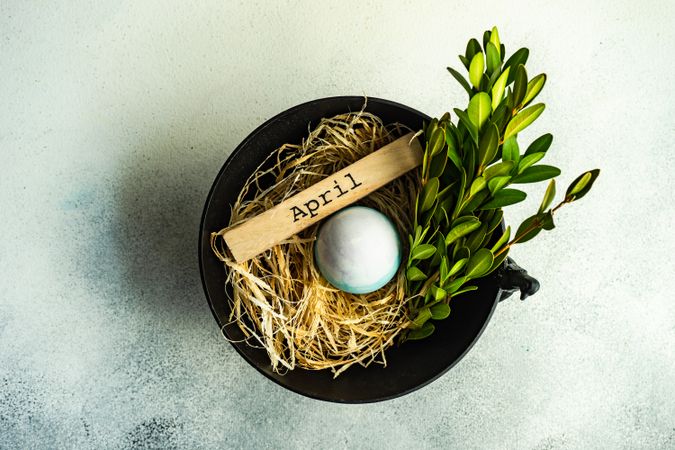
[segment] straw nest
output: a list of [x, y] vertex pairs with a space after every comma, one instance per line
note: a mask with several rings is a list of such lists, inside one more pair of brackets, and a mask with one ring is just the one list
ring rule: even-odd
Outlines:
[[[224, 229], [211, 235], [212, 250], [227, 267], [227, 281], [232, 286], [230, 323], [237, 323], [250, 345], [260, 346], [267, 351], [273, 369], [279, 373], [299, 367], [312, 370], [331, 369], [336, 377], [353, 364], [367, 366], [372, 363], [386, 364], [385, 352], [409, 323], [406, 306], [405, 273], [402, 269], [386, 286], [372, 293], [363, 295], [350, 294], [332, 287], [319, 273], [313, 261], [313, 246], [318, 224], [288, 239], [257, 257], [239, 264], [229, 255], [222, 237]], [[323, 119], [300, 145], [286, 144], [275, 150], [247, 181], [232, 209], [230, 227], [257, 215], [410, 131], [399, 125], [386, 125], [374, 115], [362, 111]], [[403, 238], [411, 231], [416, 189], [419, 184], [417, 171], [412, 171], [361, 200], [360, 204], [378, 209], [392, 219]]]

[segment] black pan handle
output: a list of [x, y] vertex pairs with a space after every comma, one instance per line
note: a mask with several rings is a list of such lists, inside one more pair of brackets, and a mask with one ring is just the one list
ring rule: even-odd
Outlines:
[[526, 270], [517, 265], [513, 259], [507, 256], [505, 267], [499, 271], [499, 285], [502, 290], [499, 300], [500, 302], [506, 299], [519, 290], [521, 294], [520, 299], [524, 300], [528, 297], [534, 294], [539, 290], [540, 284], [536, 279], [528, 275]]

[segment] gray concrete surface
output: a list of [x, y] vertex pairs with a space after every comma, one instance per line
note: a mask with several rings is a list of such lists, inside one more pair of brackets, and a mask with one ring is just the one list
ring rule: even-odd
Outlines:
[[[675, 449], [675, 303], [673, 299], [675, 207], [674, 4], [668, 1], [446, 2], [234, 2], [82, 1], [0, 1], [0, 448], [246, 448]], [[397, 100], [434, 115], [465, 103], [464, 93], [445, 71], [472, 36], [497, 23], [508, 51], [524, 45], [531, 47], [530, 72], [545, 71], [550, 77], [542, 98], [548, 105], [545, 115], [522, 136], [526, 141], [549, 129], [556, 136], [548, 161], [563, 168], [562, 186], [585, 168], [601, 167], [604, 172], [590, 196], [559, 214], [557, 230], [515, 251], [513, 256], [543, 282], [541, 292], [525, 303], [510, 301], [500, 305], [482, 339], [457, 367], [424, 390], [390, 402], [358, 406], [335, 405], [302, 398], [271, 383], [246, 364], [220, 336], [201, 291], [196, 256], [196, 238], [203, 201], [220, 166], [234, 146], [265, 119], [299, 102], [330, 95], [364, 94]], [[540, 191], [508, 213], [509, 222], [516, 224], [538, 205]]]

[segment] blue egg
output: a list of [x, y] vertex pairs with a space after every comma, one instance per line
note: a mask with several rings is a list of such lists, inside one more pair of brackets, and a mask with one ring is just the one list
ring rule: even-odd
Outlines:
[[355, 294], [363, 294], [375, 291], [388, 283], [397, 272], [401, 262], [401, 242], [396, 227], [388, 217], [375, 209], [361, 206], [352, 206], [339, 211], [324, 221], [319, 229], [314, 248], [315, 263], [321, 273], [333, 286], [344, 291]]

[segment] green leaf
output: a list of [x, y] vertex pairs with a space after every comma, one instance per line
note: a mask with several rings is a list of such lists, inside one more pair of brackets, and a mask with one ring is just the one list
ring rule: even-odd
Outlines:
[[433, 219], [438, 209], [438, 201], [435, 201], [432, 206], [430, 210], [423, 213], [420, 222], [426, 226], [431, 226], [431, 219]]
[[438, 154], [443, 150], [445, 143], [445, 133], [443, 127], [437, 127], [432, 133], [429, 139], [428, 144], [428, 148], [432, 157]]
[[466, 49], [465, 56], [467, 60], [471, 61], [475, 55], [481, 51], [481, 47], [479, 42], [474, 38], [472, 38], [472, 39], [468, 41]]
[[494, 253], [498, 251], [503, 246], [508, 243], [510, 238], [511, 230], [510, 226], [508, 226], [496, 243], [492, 246], [491, 251]]
[[501, 176], [505, 176], [510, 174], [514, 166], [514, 161], [504, 161], [499, 163], [494, 164], [485, 169], [483, 176], [488, 180], [492, 179], [492, 178]]
[[456, 245], [452, 255], [454, 260], [458, 261], [465, 258], [468, 260], [470, 256], [470, 250], [465, 246]]
[[426, 307], [425, 307], [420, 310], [415, 318], [412, 322], [412, 326], [416, 328], [422, 327], [431, 317], [431, 313], [430, 308]]
[[422, 189], [420, 204], [420, 212], [424, 212], [430, 210], [434, 203], [438, 194], [439, 182], [439, 178], [430, 178]]
[[520, 152], [516, 136], [512, 136], [505, 140], [503, 144], [502, 153], [502, 159], [505, 161], [514, 161], [515, 164], [518, 164], [520, 157]]
[[543, 88], [546, 81], [546, 74], [539, 74], [532, 79], [528, 82], [527, 87], [526, 93], [522, 102], [522, 105], [525, 106], [531, 102], [539, 93]]
[[[433, 285], [432, 285], [431, 289], [432, 291], [432, 295], [435, 301], [438, 301], [443, 299], [447, 297], [447, 292], [443, 289], [437, 286]], [[433, 307], [432, 309], [432, 315], [433, 313]]]
[[439, 122], [437, 118], [433, 118], [427, 126], [425, 130], [424, 131], [425, 136], [426, 136], [430, 137], [433, 133], [438, 127], [438, 122]]
[[444, 319], [448, 317], [451, 311], [449, 305], [444, 303], [440, 303], [430, 308], [431, 310], [432, 318], [435, 320], [440, 320]]
[[494, 159], [498, 150], [499, 142], [499, 132], [495, 124], [489, 123], [480, 138], [478, 149], [478, 158], [480, 166], [485, 167]]
[[511, 181], [511, 176], [499, 176], [493, 178], [489, 180], [488, 185], [489, 190], [493, 196], [501, 189], [507, 185]]
[[449, 160], [450, 159], [456, 168], [460, 169], [463, 167], [462, 164], [461, 158], [457, 152], [457, 150], [449, 147], [448, 148], [447, 156]]
[[538, 165], [527, 168], [523, 172], [512, 179], [512, 183], [531, 183], [546, 180], [560, 175], [561, 171], [556, 167], [545, 165]]
[[447, 156], [458, 169], [462, 168], [461, 158], [458, 151], [458, 147], [455, 135], [452, 128], [449, 128], [445, 134], [446, 138], [447, 152]]
[[410, 281], [419, 281], [423, 280], [427, 278], [427, 275], [422, 272], [419, 268], [415, 266], [412, 266], [407, 269], [406, 274], [406, 278]]
[[430, 267], [437, 267], [441, 261], [442, 257], [444, 257], [447, 253], [446, 248], [444, 242], [445, 238], [442, 233], [438, 232], [437, 240], [436, 245], [436, 251], [433, 258], [429, 264]]
[[433, 324], [429, 322], [425, 322], [421, 328], [411, 330], [406, 337], [407, 340], [419, 340], [424, 339], [431, 335], [434, 332], [435, 328]]
[[515, 189], [503, 189], [496, 192], [492, 200], [491, 200], [480, 208], [480, 209], [484, 210], [489, 209], [499, 208], [517, 203], [524, 200], [526, 197], [526, 193]]
[[548, 212], [543, 214], [542, 224], [542, 228], [545, 230], [549, 231], [555, 228], [554, 220], [553, 219], [553, 215], [551, 211]]
[[479, 52], [474, 55], [471, 60], [469, 71], [469, 76], [471, 84], [477, 89], [479, 89], [481, 79], [483, 74], [484, 68], [484, 60], [483, 53]]
[[447, 286], [445, 290], [448, 294], [452, 294], [456, 292], [467, 280], [467, 277], [460, 277], [451, 282], [451, 284]]
[[499, 49], [493, 43], [489, 42], [487, 45], [486, 53], [487, 63], [487, 73], [491, 75], [498, 70], [501, 65], [501, 60], [499, 54]]
[[431, 257], [435, 254], [436, 250], [436, 246], [429, 244], [420, 244], [412, 249], [410, 256], [410, 260], [420, 260], [427, 259]]
[[467, 137], [462, 147], [464, 152], [463, 159], [463, 170], [466, 177], [465, 184], [464, 188], [468, 188], [473, 178], [475, 177], [478, 154], [478, 150], [477, 143], [474, 147], [472, 140]]
[[456, 261], [448, 273], [448, 277], [454, 276], [455, 275], [465, 266], [468, 261], [468, 258], [463, 258]]
[[462, 206], [461, 198], [464, 194], [466, 190], [467, 176], [464, 168], [462, 167], [460, 170], [460, 180], [459, 178], [460, 183], [459, 188], [457, 192], [458, 197], [454, 203], [454, 208], [452, 212], [451, 216], [453, 220], [458, 217]]
[[462, 110], [456, 108], [452, 110], [456, 113], [461, 123], [465, 126], [465, 127], [476, 144], [478, 141], [478, 129], [473, 123], [466, 112]]
[[440, 126], [445, 129], [451, 121], [450, 120], [451, 117], [449, 112], [446, 111], [441, 117], [439, 120], [439, 126]]
[[446, 165], [448, 158], [447, 153], [441, 152], [432, 158], [429, 167], [429, 177], [438, 177], [442, 175]]
[[516, 72], [514, 80], [513, 97], [513, 101], [514, 107], [519, 108], [521, 103], [525, 96], [527, 88], [527, 74], [524, 65], [520, 64], [516, 67]]
[[499, 51], [500, 63], [501, 61], [501, 44], [499, 36], [497, 27], [495, 26], [494, 25], [490, 33], [490, 38], [489, 42], [493, 44]]
[[473, 255], [472, 255], [467, 264], [466, 273], [467, 278], [472, 279], [478, 278], [486, 273], [492, 265], [494, 257], [491, 251], [486, 248], [481, 248]]
[[469, 95], [469, 96], [473, 95], [473, 92], [471, 86], [461, 74], [457, 71], [451, 67], [447, 67], [447, 69], [450, 73], [459, 83], [466, 91]]
[[592, 174], [589, 172], [585, 172], [580, 178], [570, 189], [569, 195], [573, 195], [576, 194], [582, 190], [589, 183], [592, 178]]
[[593, 169], [595, 170], [588, 171], [582, 174], [570, 184], [565, 196], [568, 201], [574, 201], [579, 199], [586, 195], [590, 190], [593, 184], [599, 175], [600, 171], [599, 169]]
[[[499, 76], [501, 75], [501, 67], [500, 69], [501, 62], [499, 61], [498, 60], [497, 65], [498, 65], [489, 76], [488, 78], [486, 73], [487, 81], [485, 85], [485, 92], [487, 92], [491, 94], [491, 90]], [[490, 63], [489, 56], [488, 58], [488, 63]]]
[[483, 124], [488, 118], [491, 112], [491, 100], [489, 95], [484, 92], [479, 92], [471, 98], [468, 108], [468, 117], [478, 130], [480, 130]]
[[[423, 152], [423, 157], [421, 169], [422, 174], [422, 178], [426, 178], [428, 176], [427, 171], [428, 173], [428, 161], [430, 153], [429, 153], [428, 149]], [[415, 211], [417, 212], [417, 204], [416, 207]], [[417, 201], [419, 201], [419, 198], [417, 198]]]
[[415, 238], [414, 240], [415, 244], [416, 244], [420, 243], [424, 239], [426, 235], [429, 230], [429, 227], [427, 227], [423, 230], [421, 225], [417, 225], [416, 229], [415, 230]]
[[491, 101], [492, 111], [496, 110], [502, 99], [504, 95], [507, 80], [510, 72], [510, 68], [506, 68], [501, 74], [494, 84], [491, 91]]
[[482, 242], [486, 239], [487, 235], [487, 228], [488, 224], [484, 222], [481, 227], [470, 234], [466, 239], [465, 245], [469, 248], [471, 252], [475, 252], [482, 247]]
[[480, 176], [475, 179], [471, 185], [470, 190], [470, 197], [474, 196], [477, 193], [487, 187], [487, 183], [484, 177]]
[[489, 194], [487, 190], [481, 190], [475, 195], [469, 198], [469, 200], [462, 205], [460, 212], [463, 213], [471, 213], [488, 198]]
[[[512, 114], [507, 100], [503, 100], [497, 107], [493, 112], [491, 116], [491, 121], [498, 126], [498, 130], [506, 127], [506, 122], [512, 117]], [[508, 99], [508, 96], [505, 98]]]
[[490, 32], [489, 30], [485, 30], [483, 34], [483, 48], [486, 48], [488, 43], [490, 39]]
[[529, 167], [533, 165], [540, 160], [546, 155], [543, 151], [538, 153], [534, 153], [524, 156], [519, 162], [518, 166], [517, 175], [521, 173]]
[[489, 92], [490, 82], [490, 78], [487, 73], [484, 73], [481, 78], [480, 86], [479, 90], [485, 92]]
[[472, 291], [474, 291], [478, 289], [478, 288], [479, 287], [471, 285], [473, 286], [467, 286], [453, 293], [453, 297]]
[[458, 130], [456, 126], [451, 122], [449, 122], [445, 130], [446, 140], [446, 145], [459, 152], [458, 149]]
[[507, 125], [504, 138], [505, 140], [518, 133], [534, 122], [545, 109], [545, 105], [541, 103], [527, 108], [518, 113]]
[[519, 227], [516, 233], [516, 238], [518, 239], [517, 243], [523, 243], [528, 241], [535, 237], [541, 231], [543, 223], [542, 222], [542, 215], [536, 214], [524, 220]]
[[503, 217], [503, 210], [501, 209], [497, 209], [490, 211], [493, 214], [488, 223], [487, 233], [490, 234], [493, 232], [502, 221]]
[[520, 64], [525, 65], [529, 55], [529, 50], [526, 48], [522, 48], [518, 50], [510, 57], [507, 60], [504, 64], [503, 71], [510, 67], [514, 67], [507, 81], [507, 85], [513, 81], [515, 77], [515, 68]]
[[451, 224], [453, 228], [465, 223], [474, 221], [475, 220], [479, 220], [476, 216], [470, 215], [464, 215], [453, 220], [452, 224]]
[[500, 254], [496, 256], [495, 257], [492, 266], [488, 272], [484, 275], [487, 275], [491, 273], [498, 268], [502, 266], [503, 262], [506, 258], [508, 256], [509, 250], [508, 248], [505, 250]]
[[[447, 256], [443, 256], [441, 259], [439, 270], [439, 275], [441, 283], [442, 284], [446, 281], [449, 276], [449, 264]], [[443, 244], [444, 246], [444, 241]]]
[[548, 185], [538, 212], [541, 213], [545, 211], [551, 204], [555, 196], [556, 190], [555, 179], [551, 179]]
[[446, 246], [448, 246], [458, 239], [468, 234], [474, 230], [480, 227], [481, 223], [479, 219], [470, 215], [466, 219], [458, 223], [456, 220], [451, 230], [447, 233], [445, 242]]
[[467, 70], [468, 70], [470, 65], [470, 61], [463, 55], [458, 55], [459, 58], [462, 63], [466, 69]]
[[549, 133], [547, 133], [534, 140], [526, 150], [525, 155], [527, 155], [535, 153], [546, 152], [549, 148], [552, 142], [553, 136]]
[[434, 216], [435, 215], [439, 205], [438, 206], [438, 201], [434, 201], [432, 205], [432, 208], [422, 214], [422, 216], [420, 222], [421, 223], [426, 226], [431, 226], [431, 220]]
[[422, 234], [422, 227], [419, 225], [418, 224], [415, 228], [415, 242], [419, 242], [420, 239]]

